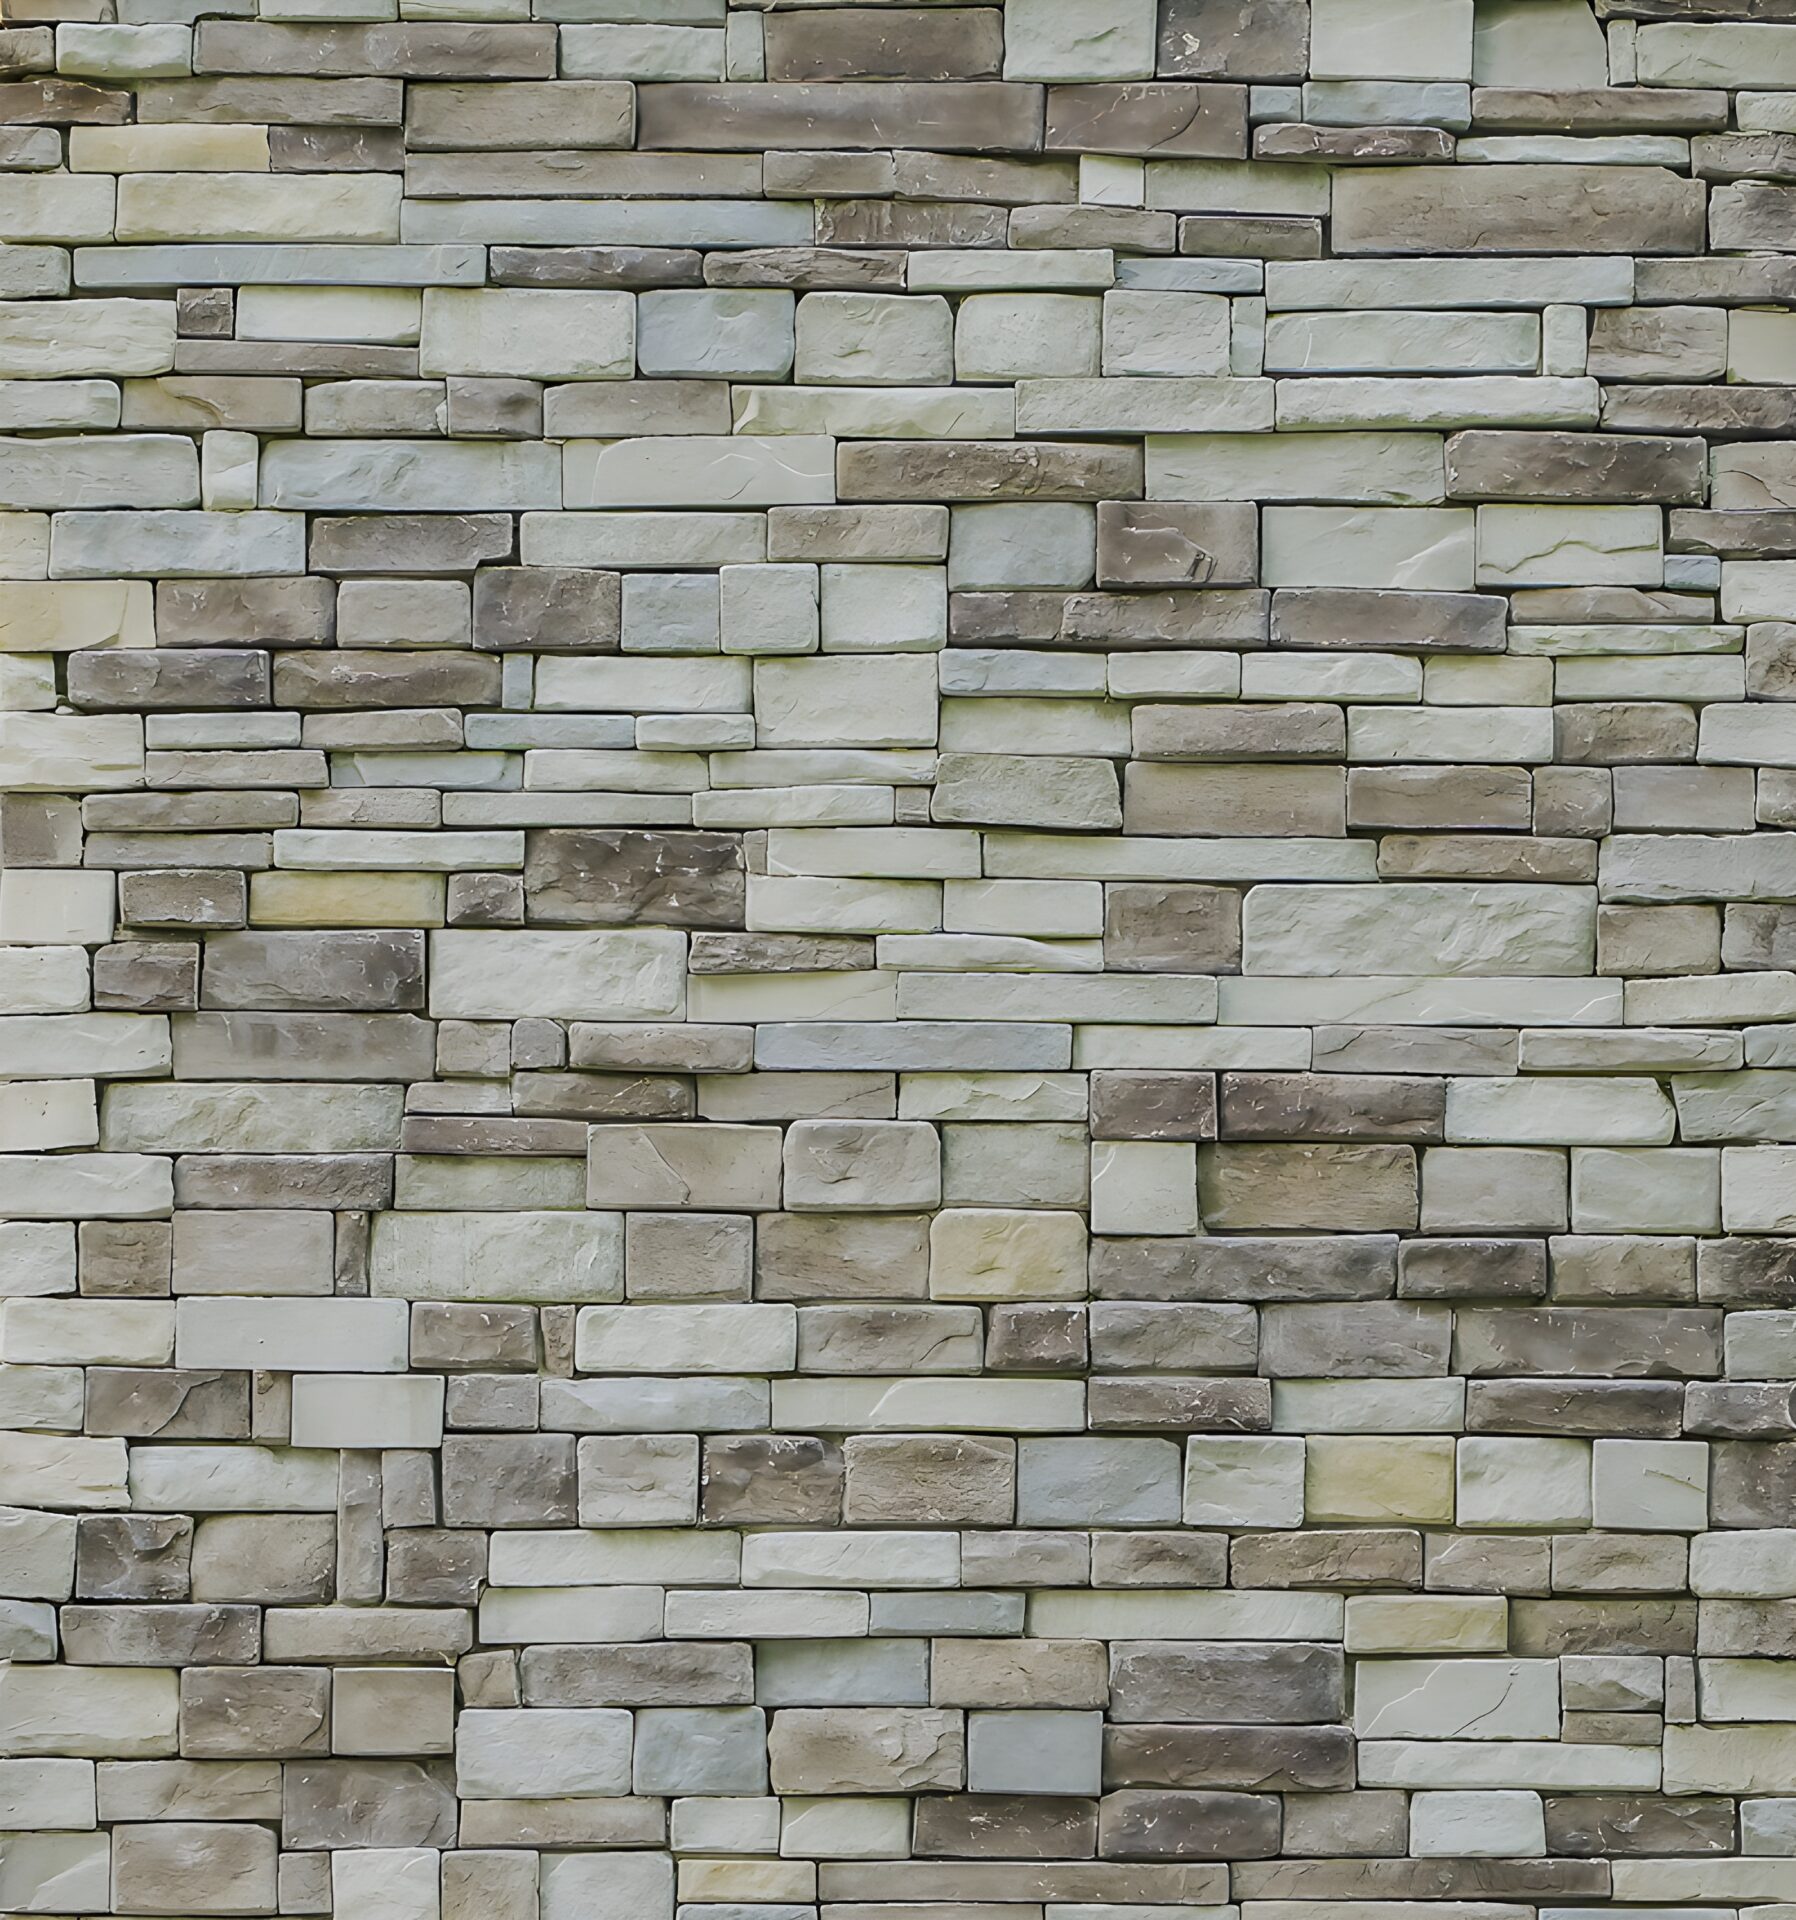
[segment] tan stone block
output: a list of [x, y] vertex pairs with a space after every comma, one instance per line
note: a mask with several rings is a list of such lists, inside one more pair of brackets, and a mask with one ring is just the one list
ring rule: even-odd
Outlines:
[[249, 918], [253, 925], [273, 927], [438, 927], [444, 925], [446, 880], [441, 874], [406, 872], [311, 872], [267, 871], [250, 875]]
[[1454, 1442], [1449, 1438], [1318, 1435], [1308, 1441], [1305, 1480], [1305, 1519], [1312, 1523], [1377, 1524], [1451, 1524], [1454, 1516]]

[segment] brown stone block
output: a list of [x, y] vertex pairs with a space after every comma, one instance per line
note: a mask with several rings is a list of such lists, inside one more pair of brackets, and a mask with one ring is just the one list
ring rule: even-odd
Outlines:
[[528, 835], [524, 878], [529, 916], [534, 923], [551, 925], [624, 926], [646, 923], [679, 926], [728, 927], [740, 924], [746, 908], [741, 836], [733, 834], [551, 829]]
[[996, 79], [1003, 66], [1003, 16], [991, 7], [864, 9], [843, 8], [808, 14], [769, 13], [766, 20], [765, 63], [769, 82], [886, 80], [915, 82]]
[[1309, 47], [1309, 8], [1306, 0], [1170, 0], [1160, 9], [1157, 69], [1162, 75], [1261, 81], [1297, 81], [1306, 77]]
[[621, 627], [621, 576], [582, 568], [484, 568], [475, 575], [473, 595], [473, 630], [475, 647], [500, 651], [508, 650], [589, 652], [612, 651], [619, 646]]
[[1445, 450], [1448, 498], [1459, 500], [1522, 501], [1562, 500], [1580, 504], [1699, 504], [1704, 495], [1706, 454], [1701, 439], [1549, 431], [1469, 430], [1448, 436]]
[[1105, 1728], [1105, 1784], [1123, 1788], [1166, 1787], [1295, 1790], [1342, 1789], [1354, 1781], [1354, 1737], [1347, 1727], [1116, 1725]]
[[1043, 89], [1036, 86], [987, 83], [844, 83], [825, 88], [740, 82], [728, 85], [654, 84], [638, 87], [638, 146], [644, 150], [751, 151], [772, 148], [814, 149], [913, 146], [933, 151], [1035, 152], [1042, 144]]
[[[1660, 168], [1531, 164], [1452, 169], [1397, 167], [1343, 173], [1335, 182], [1331, 239], [1338, 253], [1415, 255], [1493, 252], [1640, 254], [1689, 252], [1702, 246], [1707, 195], [1701, 185]], [[1717, 238], [1717, 246], [1751, 244]]]
[[[1118, 1723], [1201, 1723], [1214, 1727], [1238, 1725], [1257, 1727], [1340, 1721], [1345, 1711], [1345, 1675], [1342, 1655], [1337, 1648], [1309, 1644], [1245, 1641], [1211, 1644], [1147, 1641], [1119, 1643], [1112, 1656], [1110, 1717]], [[1152, 1764], [1149, 1750], [1137, 1747], [1124, 1763], [1137, 1767]], [[1140, 1777], [1119, 1784], [1198, 1784], [1190, 1781]]]
[[1137, 502], [1113, 497], [1103, 500], [1098, 509], [1097, 581], [1100, 586], [1129, 588], [1252, 587], [1259, 578], [1258, 510], [1252, 502], [1181, 503]]
[[704, 1440], [701, 1480], [701, 1512], [707, 1524], [839, 1524], [845, 1475], [842, 1451], [835, 1442], [809, 1436], [781, 1434], [712, 1436]]
[[1211, 1860], [1238, 1861], [1262, 1858], [1278, 1851], [1280, 1803], [1275, 1795], [1202, 1791], [1186, 1792], [1127, 1789], [1106, 1794], [1099, 1804], [1099, 1853], [1108, 1860]]
[[302, 1758], [329, 1752], [331, 1673], [322, 1667], [191, 1667], [181, 1674], [181, 1735], [183, 1755], [198, 1758]]
[[1350, 1589], [1419, 1588], [1423, 1578], [1423, 1536], [1410, 1530], [1365, 1528], [1339, 1531], [1317, 1530], [1236, 1535], [1231, 1544], [1231, 1578], [1238, 1587], [1295, 1589], [1336, 1587]]
[[840, 500], [873, 502], [1019, 500], [1113, 501], [1142, 491], [1142, 457], [1139, 447], [1090, 443], [942, 441], [842, 443], [837, 452], [837, 489]]
[[[1016, 1857], [1040, 1861], [1088, 1859], [1096, 1852], [1098, 1814], [1096, 1801], [1056, 1796], [964, 1795], [925, 1794], [915, 1801], [915, 1844], [918, 1851], [956, 1861]], [[978, 1884], [962, 1882], [965, 1897], [977, 1897]]]
[[1378, 1139], [1418, 1143], [1438, 1141], [1445, 1137], [1445, 1083], [1432, 1077], [1356, 1074], [1234, 1073], [1220, 1076], [1219, 1135], [1225, 1140], [1312, 1141], [1343, 1139]]

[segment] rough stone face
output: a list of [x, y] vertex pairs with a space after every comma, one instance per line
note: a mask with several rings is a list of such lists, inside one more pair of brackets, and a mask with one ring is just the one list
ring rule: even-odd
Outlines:
[[625, 831], [579, 832], [562, 830], [537, 833], [529, 839], [525, 870], [527, 912], [537, 923], [567, 925], [666, 925], [728, 928], [741, 922], [745, 896], [739, 839], [723, 834], [664, 834]]
[[[1701, 251], [1704, 197], [1696, 185], [1659, 168], [1588, 169], [1535, 163], [1524, 167], [1479, 168], [1477, 178], [1438, 175], [1431, 169], [1343, 171], [1335, 186], [1335, 245], [1342, 254], [1387, 253], [1418, 255], [1506, 250], [1509, 237], [1542, 251], [1570, 253], [1677, 253]], [[1543, 239], [1540, 221], [1551, 222], [1551, 247]]]
[[1453, 498], [1534, 501], [1557, 498], [1584, 502], [1672, 503], [1685, 496], [1697, 500], [1703, 489], [1703, 445], [1701, 441], [1546, 432], [1470, 431], [1449, 436], [1445, 449], [1448, 491]]
[[917, 1708], [840, 1708], [827, 1712], [793, 1708], [776, 1714], [770, 1724], [769, 1746], [775, 1790], [804, 1793], [883, 1793], [956, 1788], [964, 1784], [965, 1757], [962, 1715], [953, 1711]]
[[621, 584], [616, 575], [577, 569], [515, 569], [492, 566], [476, 575], [472, 612], [475, 645], [496, 650], [587, 652], [615, 647], [620, 634]]

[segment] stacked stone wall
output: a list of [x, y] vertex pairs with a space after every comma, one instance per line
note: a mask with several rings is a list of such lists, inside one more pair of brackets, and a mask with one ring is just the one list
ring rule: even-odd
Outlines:
[[0, 86], [0, 1914], [454, 1920], [1777, 1920], [1796, 1890], [1796, 0], [260, 0], [5, 0]]

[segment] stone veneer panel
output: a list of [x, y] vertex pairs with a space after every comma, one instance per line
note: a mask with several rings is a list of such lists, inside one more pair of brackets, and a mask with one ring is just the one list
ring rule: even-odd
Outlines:
[[7, 0], [0, 95], [0, 1912], [472, 1920], [1556, 1920], [1573, 1913], [1796, 1913], [1796, 5], [1790, 0], [319, 0]]

